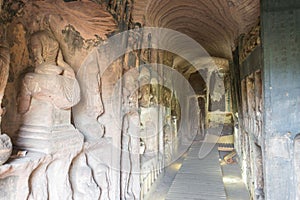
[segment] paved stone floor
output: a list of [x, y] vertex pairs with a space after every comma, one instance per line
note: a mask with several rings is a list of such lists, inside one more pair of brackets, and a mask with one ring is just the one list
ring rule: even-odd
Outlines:
[[250, 196], [248, 191], [246, 188], [245, 184], [242, 179], [240, 167], [237, 163], [232, 163], [234, 164], [226, 165], [225, 165], [221, 167], [223, 175], [223, 180], [225, 188], [226, 196], [227, 196], [227, 200], [249, 200], [250, 198]]
[[216, 200], [228, 199], [233, 200], [246, 200], [250, 199], [249, 195], [244, 183], [242, 181], [238, 164], [220, 166], [219, 161], [219, 153], [216, 146], [210, 153], [210, 154], [203, 159], [198, 159], [198, 154], [202, 141], [196, 140], [186, 153], [179, 159], [167, 168], [165, 169], [165, 173], [161, 175], [157, 182], [149, 193], [147, 200]]
[[198, 155], [201, 144], [201, 141], [195, 141], [192, 145], [188, 152], [186, 157], [171, 186], [166, 196], [166, 200], [191, 200], [189, 199], [206, 200], [212, 199], [219, 200], [226, 199], [226, 195], [224, 186], [222, 178], [222, 173], [221, 168], [219, 164], [219, 154], [216, 147], [213, 149], [208, 156], [203, 159], [199, 159]]

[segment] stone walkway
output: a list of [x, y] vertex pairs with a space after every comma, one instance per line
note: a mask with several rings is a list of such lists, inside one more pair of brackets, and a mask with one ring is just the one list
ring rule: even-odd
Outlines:
[[196, 140], [192, 145], [187, 154], [180, 169], [177, 174], [166, 196], [166, 200], [219, 200], [226, 199], [226, 195], [222, 177], [221, 167], [219, 163], [219, 154], [216, 146], [210, 153], [210, 154], [203, 159], [200, 160], [198, 157], [199, 150], [202, 143]]
[[245, 184], [242, 179], [240, 166], [236, 163], [233, 163], [233, 164], [221, 166], [223, 174], [223, 180], [227, 197], [227, 200], [247, 200], [251, 199], [248, 191]]

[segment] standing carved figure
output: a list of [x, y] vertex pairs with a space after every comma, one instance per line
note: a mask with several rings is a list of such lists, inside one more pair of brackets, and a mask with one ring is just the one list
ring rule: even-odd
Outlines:
[[130, 199], [134, 200], [139, 199], [140, 191], [140, 178], [139, 174], [140, 166], [140, 157], [139, 153], [140, 141], [140, 119], [139, 114], [137, 111], [137, 105], [138, 97], [137, 91], [138, 81], [138, 71], [134, 69], [126, 76], [124, 76], [123, 101], [124, 111], [125, 113], [123, 117], [122, 129], [121, 156], [121, 200]]
[[79, 103], [73, 108], [73, 117], [76, 128], [83, 134], [86, 142], [92, 142], [99, 141], [104, 135], [105, 131], [105, 127], [99, 122], [99, 117], [103, 114], [104, 110], [103, 104], [101, 96], [101, 82], [100, 73], [98, 65], [98, 61], [95, 55], [96, 59], [92, 56], [86, 60], [82, 66], [78, 71], [76, 76], [79, 82], [81, 90], [81, 99]]
[[172, 158], [172, 143], [173, 139], [172, 136], [171, 128], [169, 124], [167, 124], [163, 127], [164, 139], [164, 154], [165, 162], [165, 166], [169, 166], [167, 165], [171, 164]]
[[0, 84], [0, 165], [1, 165], [5, 162], [6, 162], [10, 155], [12, 150], [12, 146], [10, 138], [5, 134], [1, 134], [1, 125], [3, 110], [1, 105], [4, 94], [4, 93], [8, 78], [9, 68], [10, 56], [8, 44], [6, 43], [4, 30], [3, 29], [0, 33]]

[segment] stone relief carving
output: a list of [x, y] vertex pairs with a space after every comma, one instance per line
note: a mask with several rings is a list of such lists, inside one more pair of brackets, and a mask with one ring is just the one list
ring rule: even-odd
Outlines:
[[152, 96], [151, 93], [151, 84], [150, 86], [151, 73], [150, 69], [146, 67], [144, 67], [140, 70], [139, 81], [139, 86], [140, 84], [139, 93], [139, 106], [144, 107], [149, 107], [151, 103]]
[[[72, 108], [74, 124], [84, 136], [85, 140], [83, 152], [80, 159], [76, 159], [74, 166], [80, 165], [78, 174], [74, 170], [74, 178], [72, 182], [74, 182], [74, 194], [78, 200], [85, 195], [91, 194], [88, 189], [86, 193], [79, 188], [83, 187], [87, 187], [90, 183], [94, 189], [89, 189], [94, 192], [93, 197], [99, 196], [100, 199], [118, 199], [120, 194], [114, 191], [120, 188], [120, 172], [109, 169], [112, 168], [120, 169], [120, 155], [117, 151], [121, 151], [117, 148], [112, 148], [114, 145], [120, 147], [120, 143], [117, 143], [118, 137], [120, 137], [120, 127], [115, 125], [116, 118], [112, 118], [117, 115], [116, 110], [112, 110], [113, 99], [114, 85], [117, 81], [119, 72], [121, 72], [121, 62], [117, 61], [104, 71], [103, 63], [105, 63], [105, 56], [99, 50], [95, 48], [84, 61], [76, 74], [81, 90], [81, 99], [79, 103]], [[80, 173], [93, 174], [90, 178], [83, 180], [80, 179]], [[102, 159], [103, 156], [112, 160]], [[85, 159], [88, 163], [82, 163]]]
[[140, 168], [139, 153], [140, 149], [139, 148], [140, 144], [139, 131], [139, 114], [136, 112], [131, 112], [124, 115], [122, 138], [122, 151], [121, 164], [122, 168], [121, 177], [121, 199], [139, 199], [140, 186], [139, 179], [139, 173]]
[[261, 44], [260, 31], [260, 23], [256, 23], [258, 24], [252, 28], [249, 33], [245, 35], [242, 39], [241, 43], [241, 47], [242, 47], [240, 51], [239, 52], [240, 56], [240, 60], [239, 62], [241, 63], [246, 60], [247, 57], [253, 52], [255, 48]]
[[72, 196], [72, 188], [69, 179], [69, 171], [71, 167], [72, 160], [76, 157], [81, 150], [83, 145], [83, 137], [71, 124], [71, 107], [79, 101], [80, 97], [80, 93], [79, 86], [72, 68], [64, 62], [58, 43], [50, 33], [46, 31], [37, 31], [31, 35], [30, 46], [35, 65], [34, 72], [26, 74], [22, 82], [22, 87], [19, 96], [18, 110], [22, 113], [23, 122], [15, 142], [17, 148], [22, 149], [29, 150], [27, 154], [12, 160], [0, 169], [1, 179], [9, 181], [7, 185], [4, 189], [17, 186], [17, 192], [6, 193], [0, 198], [7, 199], [70, 199]]
[[0, 134], [0, 165], [1, 165], [6, 162], [9, 158], [12, 152], [12, 144], [10, 138], [6, 134], [2, 134], [1, 136]]
[[112, 194], [112, 188], [111, 171], [110, 167], [111, 163], [111, 142], [107, 139], [101, 139], [101, 141], [92, 143], [85, 143], [82, 153], [78, 157], [73, 160], [73, 166], [70, 171], [71, 175], [71, 179], [74, 197], [74, 199], [80, 199], [84, 198], [89, 197], [89, 199], [93, 199], [108, 200], [113, 199]]
[[73, 108], [73, 116], [75, 125], [85, 137], [85, 141], [92, 142], [93, 140], [95, 141], [103, 137], [105, 132], [104, 126], [99, 122], [99, 117], [103, 114], [104, 110], [101, 94], [102, 94], [101, 84], [100, 71], [98, 64], [99, 63], [97, 54], [95, 49], [93, 56], [89, 56], [78, 71], [76, 76], [79, 82], [81, 90], [81, 99], [79, 103]]
[[170, 164], [172, 160], [172, 156], [173, 148], [172, 149], [173, 144], [172, 143], [173, 141], [171, 127], [169, 124], [165, 124], [167, 125], [164, 125], [163, 129], [164, 137], [164, 154], [165, 164], [166, 166]]
[[[51, 139], [54, 141], [58, 138], [53, 138], [54, 136], [63, 138], [63, 134], [78, 136], [79, 141], [81, 137], [71, 124], [71, 107], [78, 103], [80, 99], [80, 89], [77, 81], [75, 78], [75, 74], [71, 67], [65, 63], [59, 50], [59, 44], [48, 31], [38, 31], [31, 35], [31, 48], [34, 59], [35, 67], [34, 73], [30, 73], [26, 74], [22, 82], [21, 91], [18, 100], [18, 110], [23, 116], [23, 123], [20, 129], [19, 136], [16, 142], [19, 147], [49, 153], [56, 150], [61, 146], [54, 144], [43, 145], [41, 141]], [[33, 135], [42, 140], [39, 142], [35, 142], [30, 139]], [[68, 141], [75, 144], [76, 138], [73, 138], [73, 141]], [[61, 135], [55, 135], [54, 132]]]
[[[59, 43], [46, 31], [40, 31], [33, 34], [31, 38], [31, 47], [34, 57], [35, 69], [34, 73], [30, 73], [25, 76], [22, 83], [22, 87], [19, 104], [19, 111], [22, 113], [27, 113], [35, 100], [37, 102], [41, 101], [53, 104], [49, 107], [56, 107], [56, 109], [68, 109], [78, 103], [80, 99], [80, 91], [78, 83], [75, 78], [75, 74], [71, 67], [63, 62], [61, 53], [59, 51]], [[54, 119], [43, 122], [53, 123]], [[68, 123], [69, 119], [65, 122]]]
[[125, 114], [123, 118], [122, 128], [121, 157], [121, 199], [139, 199], [140, 191], [140, 183], [139, 179], [140, 161], [139, 156], [140, 148], [140, 135], [139, 137], [140, 129], [140, 117], [137, 111], [137, 97], [138, 95], [136, 89], [138, 85], [137, 79], [139, 74], [137, 70], [132, 69], [130, 75], [124, 77], [124, 87], [123, 96], [124, 108]]
[[[32, 150], [52, 155], [37, 156], [36, 152], [29, 151], [25, 157], [14, 159], [0, 169], [1, 188], [0, 193], [10, 187], [18, 186], [18, 194], [11, 193], [0, 197], [6, 199], [12, 199], [16, 196], [31, 199], [60, 199], [59, 194], [62, 199], [80, 199], [88, 197], [90, 199], [117, 199], [119, 184], [113, 180], [110, 169], [113, 157], [111, 153], [112, 143], [109, 138], [103, 138], [104, 132], [104, 126], [99, 123], [98, 117], [103, 113], [104, 109], [101, 97], [102, 89], [98, 62], [93, 62], [94, 66], [88, 64], [83, 67], [85, 59], [95, 46], [99, 45], [117, 28], [116, 23], [111, 15], [105, 8], [94, 2], [88, 1], [84, 2], [76, 1], [67, 3], [60, 1], [51, 2], [47, 1], [27, 1], [11, 26], [23, 26], [26, 28], [17, 30], [12, 33], [22, 41], [15, 41], [25, 45], [21, 47], [27, 49], [27, 40], [30, 36], [30, 46], [34, 61], [34, 72], [26, 74], [21, 82], [22, 88], [18, 96], [18, 109], [22, 116], [22, 123], [16, 139], [16, 146], [20, 149]], [[19, 75], [33, 68], [29, 67], [31, 58], [20, 49], [13, 52], [20, 57], [20, 62], [12, 63], [15, 67], [13, 77], [16, 81], [9, 87], [16, 89]], [[83, 133], [88, 142], [84, 143], [81, 134], [71, 125], [71, 108], [81, 99], [78, 110], [74, 109], [74, 121], [76, 126], [81, 119], [83, 123], [88, 122], [86, 128], [80, 124], [77, 128]], [[12, 184], [2, 189], [2, 178]], [[30, 137], [36, 137], [39, 142], [34, 142]], [[16, 95], [9, 95], [9, 100]], [[13, 114], [17, 116], [16, 111], [12, 110]], [[29, 162], [30, 158], [34, 162]], [[16, 168], [16, 163], [20, 167]]]
[[[2, 106], [2, 101], [4, 94], [4, 93], [8, 78], [9, 70], [10, 55], [9, 50], [8, 44], [6, 43], [5, 36], [5, 30], [0, 30], [0, 58], [0, 127], [1, 125], [3, 111]], [[7, 161], [12, 151], [12, 144], [10, 138], [5, 134], [1, 134], [1, 126], [0, 128], [0, 165], [1, 165]]]
[[[4, 30], [2, 30], [0, 29], [0, 68], [0, 103], [1, 105], [4, 94], [4, 91], [7, 84], [7, 82], [9, 71], [9, 67], [10, 57], [8, 43], [6, 42]], [[1, 122], [1, 116], [3, 112], [3, 110], [1, 106], [0, 109], [0, 124]]]

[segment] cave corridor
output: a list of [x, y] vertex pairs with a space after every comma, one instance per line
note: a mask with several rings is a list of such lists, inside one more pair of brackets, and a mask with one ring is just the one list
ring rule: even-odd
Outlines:
[[300, 200], [300, 0], [43, 0], [0, 0], [0, 192], [0, 200], [46, 199], [63, 200], [67, 199], [106, 200], [152, 200], [213, 199]]

